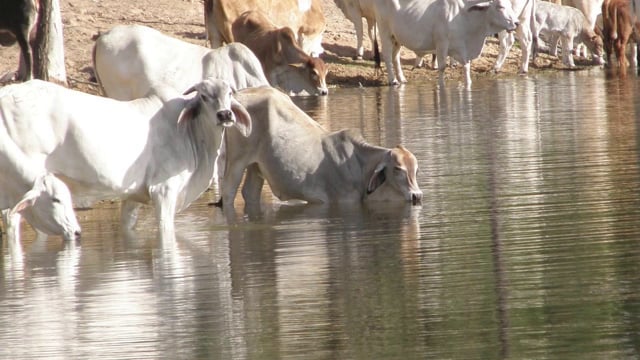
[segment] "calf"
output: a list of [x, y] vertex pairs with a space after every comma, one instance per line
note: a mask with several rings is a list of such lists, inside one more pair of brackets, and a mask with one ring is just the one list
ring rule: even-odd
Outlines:
[[32, 80], [25, 83], [10, 85], [0, 89], [0, 121], [8, 135], [29, 161], [57, 175], [64, 176], [76, 200], [86, 204], [99, 200], [122, 199], [121, 221], [127, 229], [135, 224], [135, 212], [141, 203], [150, 203], [154, 206], [161, 240], [174, 238], [174, 214], [185, 208], [210, 186], [212, 179], [214, 166], [225, 127], [237, 126], [245, 136], [250, 132], [251, 120], [245, 109], [232, 96], [233, 89], [226, 82], [216, 79], [205, 79], [186, 91], [187, 95], [196, 92], [196, 97], [179, 96], [173, 89], [161, 87], [147, 97], [127, 102], [91, 95], [39, 80]]
[[[539, 34], [543, 34], [549, 41], [552, 56], [557, 56], [557, 42], [559, 37], [562, 47], [562, 60], [565, 65], [571, 67], [575, 66], [573, 58], [574, 44], [584, 43], [594, 56], [594, 60], [602, 64], [603, 54], [603, 43], [602, 39], [591, 27], [587, 19], [581, 11], [573, 7], [559, 5], [546, 1], [542, 1], [537, 4], [535, 19], [536, 21], [535, 28], [537, 33], [536, 38]], [[537, 55], [537, 49], [534, 49], [534, 60]]]
[[508, 0], [475, 1], [466, 3], [460, 0], [400, 0], [396, 1], [376, 0], [375, 6], [376, 20], [379, 29], [382, 51], [388, 75], [389, 84], [396, 84], [406, 82], [400, 63], [400, 46], [403, 45], [419, 54], [435, 50], [437, 58], [440, 84], [444, 84], [444, 72], [446, 65], [446, 57], [450, 56], [463, 65], [467, 87], [471, 84], [470, 69], [470, 62], [481, 54], [485, 38], [502, 30], [514, 31], [519, 23]]
[[35, 35], [35, 31], [37, 18], [38, 6], [36, 0], [2, 0], [0, 3], [0, 34], [3, 30], [11, 35], [1, 34], [0, 44], [7, 47], [17, 41], [21, 51], [21, 59], [20, 68], [15, 76], [16, 79], [23, 80], [28, 80], [33, 78], [33, 54], [31, 46], [31, 41]]
[[401, 145], [392, 149], [367, 144], [359, 135], [347, 130], [329, 133], [294, 104], [289, 97], [271, 88], [265, 87], [241, 90], [236, 96], [253, 118], [252, 134], [247, 138], [233, 130], [226, 133], [227, 151], [226, 169], [222, 185], [223, 204], [225, 208], [233, 206], [234, 199], [245, 169], [247, 175], [241, 192], [246, 203], [258, 203], [265, 178], [274, 194], [281, 200], [296, 199], [314, 203], [325, 203], [371, 201], [407, 201], [416, 204], [421, 201], [422, 193], [416, 181], [417, 161], [414, 155]]
[[602, 5], [604, 47], [606, 54], [607, 65], [611, 65], [610, 59], [613, 52], [615, 52], [621, 74], [626, 74], [626, 70], [629, 65], [626, 58], [625, 52], [627, 44], [630, 39], [637, 43], [640, 40], [639, 31], [640, 24], [634, 14], [631, 10], [629, 1], [623, 0], [605, 0]]
[[290, 65], [299, 64], [307, 78], [306, 82], [312, 83], [315, 89], [310, 95], [328, 95], [328, 90], [326, 84], [327, 65], [319, 58], [310, 57], [297, 44], [292, 30], [288, 27], [277, 28], [264, 14], [258, 11], [247, 11], [239, 16], [232, 24], [232, 31], [235, 41], [241, 42], [251, 49], [260, 61], [264, 71], [272, 86], [279, 87], [274, 71], [279, 67]]

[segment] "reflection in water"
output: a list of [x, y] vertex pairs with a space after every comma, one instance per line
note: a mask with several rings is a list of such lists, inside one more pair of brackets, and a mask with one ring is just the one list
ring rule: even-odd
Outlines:
[[19, 246], [2, 245], [0, 275], [0, 358], [117, 358], [322, 359], [349, 358], [404, 359], [481, 357], [486, 358], [640, 358], [640, 160], [638, 83], [634, 77], [608, 79], [599, 71], [549, 74], [520, 78], [476, 81], [469, 91], [454, 84], [444, 88], [429, 84], [359, 89], [335, 89], [329, 97], [296, 98], [296, 102], [327, 129], [358, 128], [368, 142], [389, 147], [402, 143], [417, 155], [420, 167], [418, 179], [425, 196], [421, 207], [399, 204], [337, 206], [282, 203], [267, 195], [260, 208], [239, 209], [232, 222], [218, 209], [206, 205], [217, 197], [212, 191], [176, 218], [177, 239], [172, 245], [157, 242], [152, 211], [143, 210], [137, 231], [125, 236], [119, 233], [117, 203], [78, 213], [84, 236], [80, 244], [65, 244], [56, 236], [41, 242], [28, 232]]

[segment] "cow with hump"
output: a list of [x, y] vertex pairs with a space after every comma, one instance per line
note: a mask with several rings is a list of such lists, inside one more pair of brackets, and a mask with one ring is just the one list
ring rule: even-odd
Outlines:
[[381, 49], [387, 72], [389, 84], [394, 85], [406, 82], [400, 63], [400, 48], [403, 46], [421, 55], [435, 50], [438, 64], [439, 82], [443, 84], [447, 55], [463, 64], [466, 86], [471, 84], [470, 61], [480, 56], [486, 37], [503, 30], [514, 31], [519, 23], [509, 0], [475, 0], [471, 1], [455, 0], [375, 0], [375, 13], [381, 44]]
[[120, 100], [131, 100], [145, 96], [157, 83], [172, 87], [181, 93], [197, 82], [210, 77], [226, 80], [235, 90], [249, 87], [269, 85], [259, 61], [250, 49], [238, 42], [216, 49], [211, 49], [186, 42], [166, 35], [154, 29], [139, 25], [118, 25], [97, 37], [93, 50], [93, 62], [95, 75], [106, 96]]
[[230, 127], [239, 128], [238, 136], [248, 136], [251, 130], [251, 120], [244, 107], [233, 98], [233, 88], [223, 80], [206, 79], [197, 83], [182, 95], [170, 88], [159, 86], [149, 96], [131, 101], [122, 101], [96, 96], [38, 80], [6, 86], [0, 90], [1, 123], [6, 124], [7, 135], [31, 162], [65, 179], [77, 203], [87, 205], [98, 200], [121, 199], [121, 221], [125, 230], [134, 227], [139, 204], [150, 204], [154, 207], [161, 239], [174, 239], [174, 214], [184, 209], [210, 186], [214, 167], [224, 130]]
[[351, 130], [328, 132], [299, 108], [284, 94], [272, 88], [263, 87], [246, 89], [238, 92], [236, 98], [246, 109], [253, 119], [251, 136], [247, 137], [232, 129], [224, 134], [227, 145], [226, 169], [222, 184], [222, 199], [225, 210], [233, 208], [235, 196], [246, 168], [246, 175], [242, 191], [243, 198], [247, 204], [258, 204], [264, 180], [268, 183], [274, 195], [281, 200], [297, 199], [313, 203], [331, 203], [369, 201], [402, 201], [416, 204], [421, 202], [422, 194], [416, 179], [418, 166], [416, 157], [402, 145], [391, 149], [367, 144], [360, 135]]
[[235, 42], [231, 29], [232, 23], [242, 14], [247, 11], [256, 10], [264, 12], [277, 27], [288, 27], [292, 29], [301, 48], [309, 55], [317, 57], [324, 51], [322, 47], [322, 37], [326, 27], [326, 20], [322, 7], [322, 0], [204, 0], [204, 11], [205, 25], [211, 47], [216, 48], [225, 43]]
[[[232, 24], [232, 31], [235, 41], [242, 43], [249, 47], [261, 62], [264, 72], [272, 86], [280, 88], [293, 95], [307, 94], [312, 95], [327, 95], [328, 91], [326, 83], [327, 67], [322, 59], [309, 56], [298, 46], [293, 31], [288, 27], [277, 28], [261, 11], [248, 11], [239, 16]], [[283, 67], [290, 68], [290, 72], [300, 74], [299, 87], [290, 82], [282, 85], [278, 75]]]

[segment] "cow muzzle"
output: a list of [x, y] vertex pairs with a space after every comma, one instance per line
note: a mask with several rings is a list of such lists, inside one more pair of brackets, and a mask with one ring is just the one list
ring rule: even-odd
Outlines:
[[219, 121], [222, 126], [227, 127], [233, 126], [234, 122], [234, 115], [232, 111], [228, 110], [220, 110], [217, 114], [218, 121]]
[[411, 195], [411, 199], [412, 205], [418, 205], [422, 203], [423, 192], [412, 192]]

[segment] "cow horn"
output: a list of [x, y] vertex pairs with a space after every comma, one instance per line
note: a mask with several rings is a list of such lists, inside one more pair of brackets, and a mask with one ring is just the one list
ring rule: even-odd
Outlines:
[[194, 85], [192, 86], [183, 93], [183, 95], [187, 95], [195, 91], [196, 91], [196, 85]]

